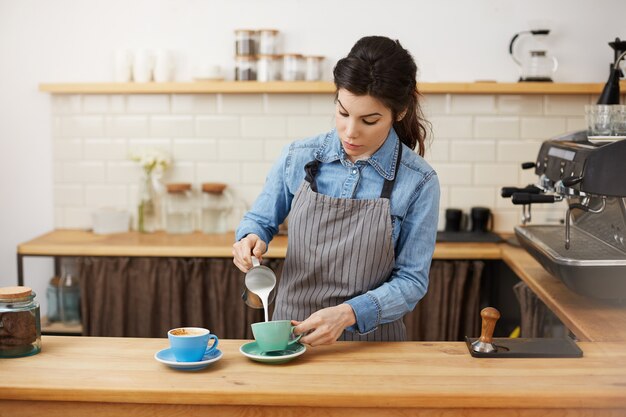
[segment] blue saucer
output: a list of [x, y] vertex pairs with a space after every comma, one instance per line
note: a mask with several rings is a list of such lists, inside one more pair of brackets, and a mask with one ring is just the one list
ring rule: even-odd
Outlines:
[[218, 349], [217, 349], [207, 354], [205, 354], [201, 361], [193, 362], [178, 362], [170, 348], [166, 348], [155, 353], [154, 358], [158, 361], [171, 367], [172, 368], [182, 370], [189, 370], [189, 371], [202, 369], [208, 366], [208, 365], [221, 359], [224, 354]]

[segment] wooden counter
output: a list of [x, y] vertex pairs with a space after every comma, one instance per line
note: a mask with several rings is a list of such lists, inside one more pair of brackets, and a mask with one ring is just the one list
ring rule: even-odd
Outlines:
[[[568, 289], [563, 282], [549, 273], [533, 258], [525, 250], [505, 244], [485, 243], [437, 243], [434, 255], [434, 259], [470, 259], [503, 260], [539, 297], [576, 336], [580, 341], [597, 341], [626, 342], [626, 305], [617, 305], [581, 296]], [[90, 232], [75, 230], [56, 230], [19, 245], [17, 250], [18, 257], [29, 256], [142, 256], [165, 257], [231, 257], [231, 247], [235, 236], [231, 233], [216, 235], [208, 235], [200, 233], [189, 235], [169, 235], [164, 233], [144, 234], [133, 232], [111, 235], [95, 235]], [[267, 254], [267, 258], [281, 258], [286, 255], [287, 236], [277, 236], [271, 243]], [[18, 274], [22, 264], [18, 263]]]
[[395, 343], [339, 342], [335, 345], [308, 349], [303, 355], [286, 364], [269, 365], [252, 362], [237, 351], [244, 341], [222, 340], [219, 347], [225, 353], [221, 360], [200, 371], [190, 372], [172, 370], [154, 359], [155, 352], [169, 346], [166, 339], [98, 338], [49, 336], [42, 339], [43, 351], [32, 357], [0, 360], [0, 415], [16, 417], [44, 414], [53, 417], [130, 415], [135, 416], [263, 416], [267, 415], [312, 416], [368, 416], [415, 415], [440, 416], [460, 415], [481, 417], [532, 416], [626, 416], [626, 343], [579, 343], [585, 357], [573, 359], [477, 359], [470, 356], [463, 342], [409, 342]]
[[[96, 235], [90, 232], [81, 230], [62, 230], [56, 230], [19, 245], [17, 251], [19, 255], [32, 256], [141, 256], [164, 257], [232, 257], [232, 245], [234, 241], [234, 233], [216, 234], [211, 235], [198, 232], [187, 235], [175, 235], [162, 232], [147, 234], [132, 232], [108, 235]], [[439, 259], [500, 259], [501, 255], [498, 245], [493, 243], [440, 243], [436, 246], [434, 258]], [[287, 250], [287, 236], [279, 235], [274, 238], [270, 244], [267, 252], [264, 256], [270, 258], [284, 258]]]
[[[275, 81], [271, 82], [239, 81], [203, 81], [201, 82], [138, 83], [120, 83], [104, 82], [82, 83], [44, 83], [39, 86], [40, 91], [55, 94], [218, 94], [265, 94], [312, 94], [320, 93], [331, 94], [335, 92], [334, 83], [325, 81], [315, 82], [298, 81], [290, 82]], [[574, 83], [516, 82], [512, 83], [490, 82], [419, 82], [418, 87], [422, 94], [557, 94], [561, 95], [582, 94], [600, 94], [605, 83]], [[626, 91], [626, 82], [620, 81], [621, 91]]]

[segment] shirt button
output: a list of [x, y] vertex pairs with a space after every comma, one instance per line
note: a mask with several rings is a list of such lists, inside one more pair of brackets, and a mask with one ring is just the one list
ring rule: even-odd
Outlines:
[[357, 174], [357, 170], [355, 168], [352, 172], [353, 174]]

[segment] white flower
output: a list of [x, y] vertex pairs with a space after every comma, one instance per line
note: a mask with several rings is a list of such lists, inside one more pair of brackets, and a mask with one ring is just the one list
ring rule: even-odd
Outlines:
[[156, 169], [164, 172], [171, 164], [171, 159], [168, 153], [159, 148], [144, 148], [131, 154], [131, 159], [139, 163], [146, 173], [150, 173]]

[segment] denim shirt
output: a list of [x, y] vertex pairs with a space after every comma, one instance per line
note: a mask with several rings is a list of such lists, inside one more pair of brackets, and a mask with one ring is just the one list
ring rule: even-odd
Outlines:
[[[316, 179], [319, 193], [338, 198], [365, 199], [379, 198], [385, 179], [396, 179], [390, 202], [395, 265], [389, 278], [380, 286], [346, 301], [353, 309], [357, 323], [346, 330], [366, 333], [375, 330], [379, 324], [395, 321], [412, 310], [427, 291], [429, 271], [436, 239], [440, 190], [436, 173], [422, 157], [401, 143], [393, 127], [382, 146], [368, 159], [352, 163], [344, 151], [336, 130], [310, 138], [294, 142], [286, 147], [268, 175], [264, 188], [249, 212], [245, 214], [236, 232], [237, 241], [249, 234], [256, 234], [268, 245], [289, 213], [294, 195], [304, 180], [305, 175], [304, 166], [315, 158], [321, 162]], [[396, 168], [397, 146], [404, 146], [401, 163]]]

